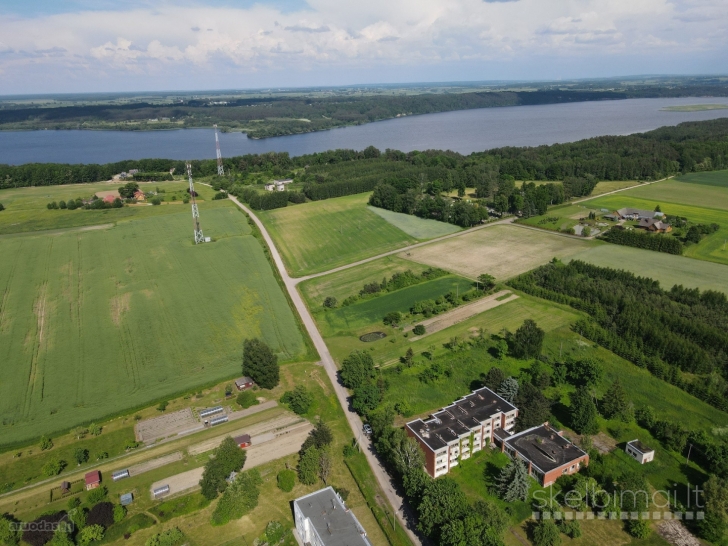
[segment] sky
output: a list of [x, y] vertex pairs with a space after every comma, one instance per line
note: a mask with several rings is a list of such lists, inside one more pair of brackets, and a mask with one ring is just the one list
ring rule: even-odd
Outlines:
[[645, 74], [728, 74], [728, 11], [725, 0], [179, 0], [174, 2], [155, 0], [0, 0], [0, 94], [227, 89], [237, 89], [447, 81], [546, 80], [605, 77]]

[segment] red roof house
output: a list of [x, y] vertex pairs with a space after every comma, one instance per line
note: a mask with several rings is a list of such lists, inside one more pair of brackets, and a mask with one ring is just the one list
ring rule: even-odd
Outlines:
[[237, 445], [242, 449], [249, 447], [252, 444], [250, 435], [246, 434], [233, 438]]
[[100, 486], [101, 480], [101, 476], [100, 471], [97, 470], [89, 472], [85, 476], [85, 486], [86, 490], [94, 489]]
[[142, 191], [138, 190], [134, 192], [134, 199], [136, 199], [138, 201], [144, 201], [145, 199], [145, 195]]
[[111, 194], [104, 196], [103, 201], [107, 203], [113, 203], [116, 198], [117, 197], [112, 194]]

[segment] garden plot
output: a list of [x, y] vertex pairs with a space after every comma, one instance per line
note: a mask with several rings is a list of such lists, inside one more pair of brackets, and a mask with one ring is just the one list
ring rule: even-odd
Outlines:
[[472, 279], [483, 273], [491, 274], [498, 280], [504, 280], [525, 272], [545, 263], [555, 257], [561, 259], [566, 258], [591, 247], [596, 243], [515, 226], [498, 225], [474, 231], [464, 235], [410, 250], [399, 257], [435, 267], [439, 267]]
[[175, 435], [191, 430], [198, 430], [204, 427], [193, 414], [191, 408], [186, 408], [181, 410], [138, 422], [135, 426], [135, 431], [136, 441], [148, 443], [152, 443], [159, 439]]

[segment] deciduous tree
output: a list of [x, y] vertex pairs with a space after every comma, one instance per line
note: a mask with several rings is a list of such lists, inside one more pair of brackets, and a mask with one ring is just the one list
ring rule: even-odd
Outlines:
[[276, 355], [271, 350], [269, 346], [259, 339], [255, 338], [245, 340], [244, 344], [243, 365], [243, 374], [250, 376], [261, 388], [271, 389], [278, 385], [279, 381], [279, 369]]

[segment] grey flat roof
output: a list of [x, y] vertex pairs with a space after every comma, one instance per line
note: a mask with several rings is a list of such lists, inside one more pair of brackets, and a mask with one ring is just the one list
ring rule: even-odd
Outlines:
[[570, 442], [549, 426], [545, 424], [518, 433], [506, 439], [506, 444], [514, 449], [545, 473], [568, 464], [584, 456], [585, 452]]
[[310, 520], [324, 544], [328, 546], [372, 546], [364, 534], [364, 530], [355, 517], [345, 506], [331, 486], [294, 500], [294, 504], [298, 507], [302, 514]]
[[638, 440], [637, 439], [627, 443], [627, 445], [632, 447], [639, 451], [640, 453], [645, 454], [655, 451]]
[[450, 442], [454, 441], [464, 434], [469, 434], [472, 428], [479, 426], [484, 422], [489, 420], [498, 413], [507, 413], [517, 409], [486, 386], [463, 397], [452, 404], [433, 414], [430, 420], [415, 419], [406, 425], [421, 438], [431, 449], [435, 451], [444, 447]]

